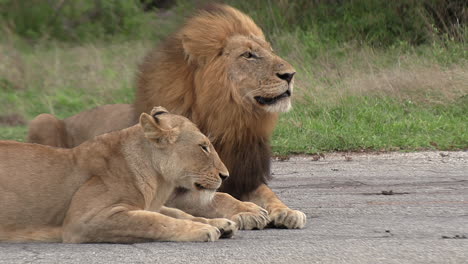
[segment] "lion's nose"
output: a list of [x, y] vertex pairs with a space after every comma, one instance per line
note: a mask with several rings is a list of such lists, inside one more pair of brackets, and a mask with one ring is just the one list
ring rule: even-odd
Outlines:
[[230, 176], [228, 174], [219, 173], [219, 176], [223, 182], [225, 180]]
[[288, 84], [290, 83], [292, 79], [296, 72], [291, 72], [293, 73], [278, 73], [276, 74], [279, 78], [288, 82]]

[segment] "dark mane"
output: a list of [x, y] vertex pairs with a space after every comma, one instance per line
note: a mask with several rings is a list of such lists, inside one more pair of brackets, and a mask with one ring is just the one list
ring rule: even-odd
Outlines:
[[237, 144], [230, 146], [222, 145], [214, 143], [215, 148], [226, 165], [231, 175], [223, 184], [220, 189], [220, 191], [228, 193], [239, 199], [244, 195], [256, 189], [260, 185], [271, 179], [270, 169], [271, 161], [271, 151], [267, 139], [257, 138], [258, 139], [250, 143], [236, 142]]

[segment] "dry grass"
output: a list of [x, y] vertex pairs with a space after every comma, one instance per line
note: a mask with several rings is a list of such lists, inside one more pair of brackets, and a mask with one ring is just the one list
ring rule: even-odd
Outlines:
[[[69, 93], [73, 96], [80, 95], [85, 108], [95, 105], [116, 102], [122, 100], [122, 90], [131, 90], [133, 86], [135, 73], [137, 65], [152, 44], [144, 41], [136, 41], [122, 44], [91, 44], [75, 47], [60, 45], [41, 46], [33, 47], [26, 52], [22, 52], [12, 45], [0, 43], [0, 79], [4, 84], [8, 85], [10, 97], [19, 96], [28, 97], [29, 92], [36, 92], [37, 100], [42, 104], [47, 105], [47, 109], [40, 109], [57, 115], [57, 97]], [[28, 110], [31, 106], [32, 101], [27, 98], [15, 100], [11, 98], [0, 107], [1, 112], [15, 112], [37, 114]]]
[[369, 48], [358, 50], [346, 50], [344, 57], [340, 58], [329, 54], [323, 54], [309, 63], [305, 60], [297, 59], [298, 55], [291, 54], [296, 63], [293, 62], [299, 70], [296, 83], [297, 97], [300, 103], [302, 98], [320, 104], [333, 104], [345, 97], [352, 96], [386, 96], [406, 101], [441, 104], [450, 103], [459, 98], [468, 94], [468, 60], [448, 66], [443, 66], [435, 61], [434, 58], [425, 58], [419, 55], [410, 53], [404, 54], [393, 54], [375, 51]]
[[358, 74], [353, 78], [349, 78], [345, 80], [343, 86], [348, 87], [347, 91], [354, 94], [361, 95], [380, 95], [396, 97], [401, 100], [409, 100], [418, 102], [442, 104], [452, 102], [464, 95], [468, 94], [468, 69], [459, 65], [454, 66], [448, 69], [444, 69], [437, 65], [429, 65], [425, 66], [419, 65], [413, 65], [406, 68], [394, 68], [382, 70], [376, 73], [368, 74]]

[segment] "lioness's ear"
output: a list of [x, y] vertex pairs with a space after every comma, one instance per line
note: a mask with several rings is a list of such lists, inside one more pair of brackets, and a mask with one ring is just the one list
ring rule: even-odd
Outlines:
[[161, 112], [156, 111], [152, 116], [145, 113], [141, 113], [139, 122], [143, 130], [146, 138], [147, 138], [161, 144], [170, 144], [174, 143], [177, 139], [179, 134], [179, 127], [171, 127], [170, 123], [165, 119], [157, 117], [159, 116], [157, 115], [168, 112]]
[[154, 117], [155, 118], [157, 118], [157, 114], [158, 115], [166, 113], [169, 113], [168, 110], [161, 106], [155, 106], [150, 113], [150, 115]]

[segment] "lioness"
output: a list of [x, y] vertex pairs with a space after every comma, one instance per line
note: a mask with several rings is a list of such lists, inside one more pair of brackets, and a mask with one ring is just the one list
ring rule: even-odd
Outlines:
[[[215, 241], [222, 235], [229, 237], [238, 228], [233, 221], [221, 218], [213, 219], [194, 217], [179, 210], [162, 206], [169, 199], [177, 201], [178, 192], [190, 192], [208, 202], [222, 183], [228, 176], [228, 172], [208, 139], [186, 118], [168, 113], [164, 108], [158, 107], [151, 110], [151, 115], [141, 114], [139, 124], [117, 132], [105, 134], [72, 149], [62, 149], [39, 145], [0, 140], [0, 240], [13, 241], [46, 241], [74, 243], [97, 242], [107, 242], [128, 243], [159, 240], [170, 241]], [[193, 207], [203, 211], [204, 205], [191, 202]], [[219, 204], [219, 206], [231, 206], [228, 204]]]
[[[150, 111], [153, 105], [161, 105], [173, 112], [184, 116], [193, 121], [202, 131], [213, 139], [213, 144], [232, 175], [222, 185], [220, 190], [227, 192], [239, 199], [252, 202], [267, 209], [273, 225], [290, 228], [303, 228], [306, 222], [306, 215], [299, 211], [288, 208], [267, 185], [270, 175], [271, 154], [269, 142], [280, 112], [287, 112], [291, 107], [295, 70], [289, 63], [274, 53], [261, 30], [250, 17], [231, 7], [224, 5], [213, 5], [209, 8], [201, 10], [186, 22], [182, 28], [170, 36], [157, 48], [148, 54], [138, 69], [136, 97], [134, 105], [108, 105], [70, 117], [62, 121], [50, 115], [41, 115], [31, 122], [29, 136], [31, 142], [61, 146], [71, 147], [88, 137], [107, 131], [119, 129], [135, 124], [140, 113]], [[123, 119], [116, 118], [109, 122], [103, 122], [108, 112], [122, 111]], [[260, 221], [256, 228], [264, 228]]]

